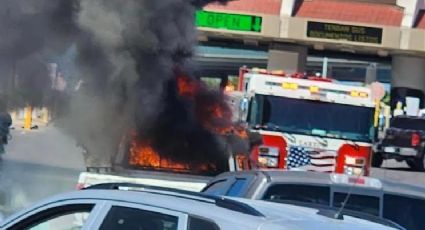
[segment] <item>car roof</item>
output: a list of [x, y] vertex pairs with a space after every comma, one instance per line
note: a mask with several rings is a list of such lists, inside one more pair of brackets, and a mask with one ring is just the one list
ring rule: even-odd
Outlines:
[[226, 208], [225, 206], [219, 206], [214, 203], [210, 203], [203, 195], [187, 195], [176, 192], [153, 190], [128, 191], [116, 190], [100, 190], [94, 189], [68, 193], [56, 196], [39, 203], [36, 207], [40, 207], [60, 201], [68, 202], [73, 201], [77, 202], [81, 200], [97, 202], [100, 201], [111, 201], [145, 205], [162, 208], [169, 210], [181, 212], [206, 218], [213, 220], [217, 223], [237, 224], [239, 229], [252, 229], [253, 226], [269, 226], [269, 228], [258, 228], [261, 229], [294, 229], [291, 227], [286, 227], [286, 222], [291, 222], [295, 227], [299, 225], [298, 229], [309, 229], [316, 224], [320, 226], [331, 226], [336, 225], [340, 229], [374, 229], [393, 229], [386, 226], [378, 224], [365, 220], [349, 217], [343, 219], [345, 220], [337, 220], [317, 214], [317, 209], [281, 204], [275, 204], [264, 201], [239, 198], [215, 197], [221, 199], [227, 199], [237, 203], [244, 204], [258, 211], [262, 215], [253, 215]]
[[[261, 172], [269, 177], [272, 182], [281, 182], [306, 183], [329, 184], [334, 184], [331, 178], [332, 174], [326, 173], [314, 172], [292, 171], [281, 171], [275, 170], [273, 171], [265, 171]], [[408, 195], [421, 197], [425, 198], [425, 187], [396, 182], [383, 179], [379, 179], [371, 177], [364, 177], [367, 178], [371, 178], [375, 180], [379, 180], [382, 185], [381, 189], [370, 187], [363, 187], [367, 189], [372, 189], [381, 190], [386, 193], [390, 193]], [[352, 184], [338, 184], [338, 186], [352, 186]]]
[[[334, 184], [331, 177], [334, 174], [317, 172], [299, 171], [270, 170], [249, 170], [251, 171], [227, 172], [220, 175], [213, 181], [220, 180], [220, 178], [236, 176], [246, 176], [255, 175], [265, 177], [269, 183], [283, 183], [306, 184], [312, 184], [327, 185]], [[364, 177], [367, 178], [372, 178], [379, 181], [382, 186], [380, 189], [371, 187], [363, 187], [361, 188], [369, 189], [380, 190], [386, 193], [400, 194], [405, 195], [415, 196], [425, 198], [425, 187], [416, 185], [412, 185], [408, 184], [370, 177]], [[348, 187], [353, 184], [338, 184], [338, 186], [347, 186]]]
[[343, 220], [340, 220], [323, 216], [318, 213], [318, 209], [287, 204], [278, 203], [274, 203], [258, 200], [248, 200], [241, 198], [235, 198], [236, 200], [243, 201], [252, 206], [269, 217], [275, 216], [277, 218], [272, 222], [287, 226], [288, 229], [353, 229], [354, 226], [357, 229], [390, 229], [390, 228], [381, 224], [355, 217], [344, 215]]

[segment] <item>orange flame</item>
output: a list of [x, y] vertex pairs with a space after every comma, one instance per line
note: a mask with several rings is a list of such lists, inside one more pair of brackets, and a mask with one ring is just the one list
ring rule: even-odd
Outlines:
[[227, 84], [224, 89], [224, 91], [229, 92], [235, 91], [235, 86], [231, 84]]
[[178, 170], [189, 170], [189, 166], [185, 164], [176, 163], [170, 160], [162, 158], [160, 156], [152, 147], [146, 144], [140, 143], [133, 139], [132, 145], [130, 149], [130, 158], [129, 163], [132, 165], [154, 168], [166, 168]]
[[157, 152], [148, 144], [139, 142], [134, 138], [131, 144], [130, 153], [129, 164], [135, 166], [150, 168], [164, 169], [172, 171], [182, 172], [193, 171], [207, 171], [210, 169], [214, 169], [216, 168], [214, 164], [201, 164], [194, 166], [189, 165], [188, 163], [183, 163], [175, 162], [169, 159], [161, 157], [161, 155]]
[[188, 78], [188, 77], [182, 75], [178, 75], [180, 76], [177, 76], [177, 84], [178, 92], [180, 96], [193, 97], [196, 95], [199, 88], [199, 84], [193, 80]]

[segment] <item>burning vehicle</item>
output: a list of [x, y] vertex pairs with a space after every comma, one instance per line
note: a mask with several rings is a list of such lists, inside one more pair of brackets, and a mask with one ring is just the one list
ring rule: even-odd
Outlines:
[[[199, 191], [211, 177], [226, 171], [245, 170], [251, 167], [249, 156], [250, 148], [255, 144], [255, 137], [250, 137], [247, 129], [235, 122], [235, 116], [239, 115], [232, 110], [232, 98], [227, 96], [222, 92], [208, 90], [201, 81], [179, 74], [171, 84], [170, 92], [177, 94], [180, 99], [191, 104], [194, 109], [194, 119], [200, 123], [198, 134], [193, 134], [182, 139], [178, 136], [172, 136], [172, 142], [178, 141], [171, 150], [167, 149], [167, 136], [160, 132], [157, 140], [139, 136], [135, 130], [124, 133], [119, 145], [117, 153], [110, 158], [110, 162], [95, 161], [89, 151], [85, 153], [87, 172], [83, 172], [80, 176], [78, 187], [82, 188], [90, 185], [108, 181], [119, 182], [131, 182]], [[193, 151], [203, 142], [205, 137], [214, 138], [214, 146], [205, 145], [201, 148], [205, 153]], [[209, 148], [213, 148], [215, 152], [209, 153]], [[199, 136], [202, 139], [196, 140]]]
[[[246, 153], [250, 147], [249, 135], [245, 129], [232, 121], [232, 112], [223, 91], [207, 89], [195, 74], [196, 68], [191, 58], [198, 40], [194, 25], [196, 9], [215, 1], [197, 0], [168, 0], [164, 1], [148, 0], [132, 0], [125, 3], [115, 0], [81, 0], [75, 16], [79, 31], [76, 44], [78, 68], [83, 78], [84, 83], [71, 102], [66, 127], [84, 149], [87, 172], [82, 173], [79, 180], [79, 186], [111, 181], [119, 181], [160, 185], [198, 190], [205, 184], [205, 176], [212, 176], [224, 171], [235, 170], [248, 166]], [[217, 2], [226, 3], [222, 0]]]

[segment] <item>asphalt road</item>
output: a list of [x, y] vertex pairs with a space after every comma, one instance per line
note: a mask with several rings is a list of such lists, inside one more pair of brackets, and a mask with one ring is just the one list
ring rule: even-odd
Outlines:
[[409, 168], [405, 162], [397, 162], [394, 160], [387, 160], [383, 162], [382, 168], [373, 168], [371, 174], [372, 177], [375, 177], [403, 183], [411, 184], [419, 186], [425, 186], [425, 172], [420, 172], [414, 171]]
[[[55, 194], [74, 190], [76, 185], [79, 173], [84, 170], [84, 166], [81, 149], [77, 148], [74, 141], [54, 127], [47, 127], [27, 132], [20, 130], [12, 130], [13, 139], [7, 147], [7, 151], [0, 163], [0, 212], [6, 215], [25, 207], [39, 200]], [[425, 186], [425, 173], [410, 171], [405, 163], [400, 163], [393, 161], [385, 161], [382, 169], [372, 169], [372, 176], [396, 181], [406, 183]]]
[[77, 148], [74, 141], [53, 127], [45, 127], [38, 130], [34, 130], [27, 132], [20, 130], [12, 130], [12, 134], [13, 138], [7, 147], [6, 152], [0, 164], [0, 211], [5, 215], [27, 206], [34, 202], [52, 195], [68, 191], [74, 190], [77, 182], [79, 173], [84, 169], [84, 165], [82, 156], [81, 149]]

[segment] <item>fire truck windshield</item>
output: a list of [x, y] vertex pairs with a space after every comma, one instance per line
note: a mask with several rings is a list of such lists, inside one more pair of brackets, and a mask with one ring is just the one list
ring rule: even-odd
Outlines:
[[249, 117], [249, 121], [252, 126], [258, 126], [264, 129], [274, 130], [296, 134], [314, 135], [317, 136], [350, 140], [355, 141], [371, 142], [374, 135], [373, 119], [374, 117], [374, 108], [316, 101], [273, 96], [260, 95], [256, 95], [251, 104], [251, 108]]

